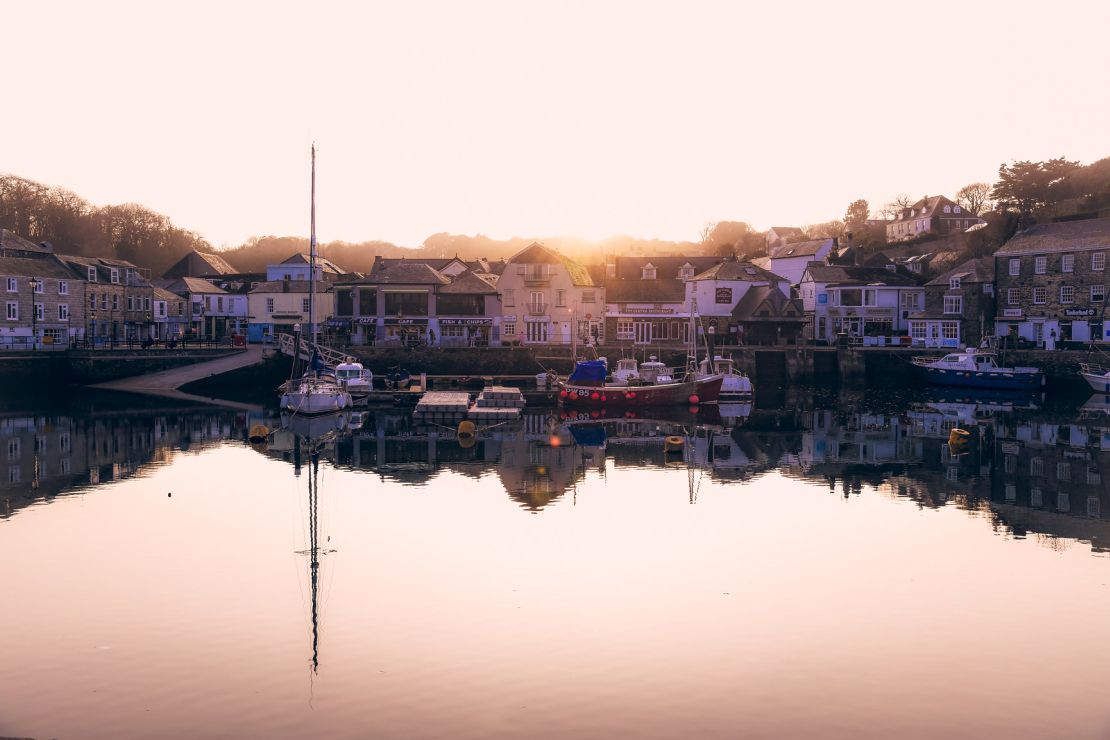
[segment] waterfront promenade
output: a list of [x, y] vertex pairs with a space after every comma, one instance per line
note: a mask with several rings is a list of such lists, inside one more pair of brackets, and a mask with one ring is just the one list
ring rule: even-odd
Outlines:
[[179, 391], [180, 387], [194, 381], [261, 363], [263, 359], [264, 348], [260, 345], [249, 345], [244, 351], [203, 362], [152, 373], [130, 377], [94, 384], [90, 387], [121, 391], [143, 393], [220, 405], [243, 410], [259, 410], [258, 406], [220, 399], [200, 396]]

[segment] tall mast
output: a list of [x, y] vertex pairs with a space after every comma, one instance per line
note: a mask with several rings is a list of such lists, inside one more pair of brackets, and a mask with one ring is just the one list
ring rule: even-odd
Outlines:
[[315, 283], [317, 246], [316, 239], [315, 192], [315, 146], [313, 142], [311, 150], [311, 201], [310, 224], [310, 285], [309, 308], [309, 322], [311, 330], [313, 348], [317, 343], [318, 332], [315, 311]]

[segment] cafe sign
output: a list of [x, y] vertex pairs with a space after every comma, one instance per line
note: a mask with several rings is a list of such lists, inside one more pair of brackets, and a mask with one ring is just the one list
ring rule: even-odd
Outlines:
[[429, 323], [427, 318], [384, 318], [384, 325], [416, 326], [425, 326]]

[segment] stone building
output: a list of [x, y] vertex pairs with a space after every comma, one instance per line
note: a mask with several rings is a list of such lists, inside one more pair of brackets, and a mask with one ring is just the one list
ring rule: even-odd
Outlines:
[[995, 312], [994, 257], [985, 257], [967, 261], [925, 284], [924, 309], [910, 314], [910, 334], [913, 344], [931, 347], [957, 348], [967, 346], [978, 346], [984, 336], [992, 336]]
[[50, 347], [82, 341], [85, 333], [85, 282], [61, 260], [50, 253], [33, 257], [0, 256], [0, 296], [4, 305], [0, 320], [0, 348], [17, 348]]
[[944, 196], [934, 196], [923, 198], [911, 205], [902, 209], [886, 226], [886, 242], [908, 241], [930, 235], [942, 235], [963, 231], [977, 224], [986, 222], [965, 210], [958, 204]]
[[994, 254], [997, 301], [994, 332], [999, 336], [1019, 336], [1040, 346], [1065, 342], [1107, 341], [1110, 337], [1104, 324], [1104, 310], [1107, 292], [1107, 254], [1110, 250], [1110, 219], [1087, 220], [1035, 225], [1018, 233]]
[[534, 242], [509, 259], [497, 285], [501, 300], [501, 333], [503, 342], [518, 342], [531, 345], [555, 344], [570, 345], [575, 341], [593, 338], [600, 342], [604, 341], [605, 288], [597, 282], [586, 268], [552, 249]]

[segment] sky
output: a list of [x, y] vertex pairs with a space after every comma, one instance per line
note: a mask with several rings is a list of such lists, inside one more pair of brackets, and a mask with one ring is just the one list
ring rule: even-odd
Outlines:
[[414, 247], [435, 232], [513, 236], [637, 237], [695, 241], [708, 222], [742, 219], [760, 228], [840, 219], [850, 201], [865, 197], [875, 209], [897, 196], [950, 195], [970, 181], [994, 182], [1000, 163], [1065, 156], [1086, 163], [1110, 155], [1110, 96], [1104, 95], [1110, 4], [1086, 2], [615, 2], [135, 2], [0, 2], [4, 18], [4, 112], [0, 119], [0, 171], [72, 190], [95, 205], [140, 202], [220, 246], [236, 246], [252, 235], [308, 235], [310, 144], [318, 145], [317, 231], [320, 242], [380, 239]]

